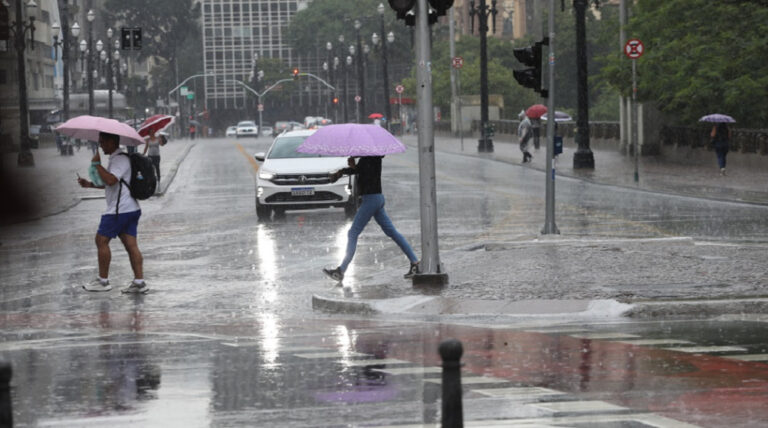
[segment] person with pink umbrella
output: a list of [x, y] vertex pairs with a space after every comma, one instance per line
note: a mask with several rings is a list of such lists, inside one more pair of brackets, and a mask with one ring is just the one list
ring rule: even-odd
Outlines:
[[125, 293], [147, 293], [148, 287], [143, 276], [143, 256], [138, 246], [137, 237], [137, 229], [141, 211], [139, 204], [132, 196], [127, 184], [131, 178], [131, 164], [128, 156], [120, 156], [124, 154], [120, 149], [120, 136], [100, 131], [98, 139], [100, 147], [109, 158], [107, 169], [102, 166], [99, 152], [93, 157], [92, 162], [103, 184], [99, 187], [91, 181], [78, 177], [78, 182], [82, 188], [104, 188], [106, 193], [107, 211], [102, 215], [95, 239], [98, 258], [98, 277], [82, 287], [86, 290], [94, 293], [112, 290], [109, 280], [109, 270], [111, 259], [110, 241], [116, 237], [120, 239], [128, 254], [134, 277], [128, 287], [122, 290]]

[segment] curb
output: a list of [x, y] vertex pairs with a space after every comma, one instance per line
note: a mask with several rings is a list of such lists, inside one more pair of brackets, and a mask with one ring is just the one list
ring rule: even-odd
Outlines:
[[197, 142], [195, 141], [188, 145], [177, 161], [169, 170], [167, 174], [168, 178], [161, 183], [162, 189], [155, 195], [159, 197], [164, 195], [168, 188], [172, 183], [174, 179], [180, 165], [186, 158], [192, 148], [196, 146]]

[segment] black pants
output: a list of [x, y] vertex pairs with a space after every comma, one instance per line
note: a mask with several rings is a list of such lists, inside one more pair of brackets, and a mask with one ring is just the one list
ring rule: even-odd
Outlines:
[[155, 156], [151, 155], [147, 157], [149, 157], [155, 167], [157, 181], [160, 182], [160, 156]]

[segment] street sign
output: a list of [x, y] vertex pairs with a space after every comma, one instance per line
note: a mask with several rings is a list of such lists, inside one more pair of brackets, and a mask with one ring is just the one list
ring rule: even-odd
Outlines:
[[398, 94], [402, 94], [403, 93], [405, 88], [404, 87], [403, 85], [397, 85], [395, 89]]
[[182, 86], [179, 91], [179, 95], [182, 96], [187, 96], [189, 92], [188, 87], [184, 86]]
[[354, 98], [355, 102], [359, 102], [358, 103], [360, 102], [362, 98], [358, 95], [357, 94]]
[[642, 42], [638, 39], [631, 39], [626, 42], [624, 48], [624, 52], [627, 57], [631, 59], [636, 59], [642, 56], [644, 52], [644, 46]]
[[187, 94], [187, 99], [189, 100], [193, 100], [195, 97], [195, 93], [191, 91]]
[[462, 57], [458, 56], [456, 56], [452, 58], [452, 64], [453, 68], [460, 69], [464, 66], [463, 65], [464, 61]]
[[264, 105], [262, 104], [258, 104], [258, 108], [257, 108], [259, 112], [263, 112], [264, 110]]

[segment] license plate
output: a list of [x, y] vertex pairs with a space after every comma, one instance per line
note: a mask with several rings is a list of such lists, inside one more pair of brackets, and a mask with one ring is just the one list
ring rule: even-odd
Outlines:
[[315, 191], [313, 187], [305, 187], [301, 188], [291, 188], [291, 195], [294, 196], [310, 196], [314, 195]]

